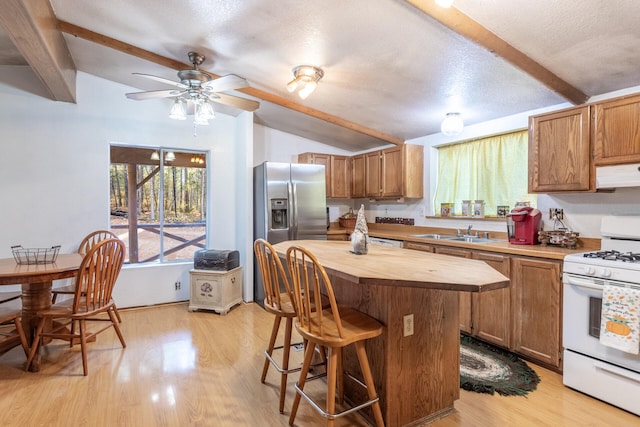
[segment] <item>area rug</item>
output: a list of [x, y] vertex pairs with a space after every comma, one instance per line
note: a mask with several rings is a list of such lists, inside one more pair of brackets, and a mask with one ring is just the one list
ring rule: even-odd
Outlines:
[[529, 367], [525, 362], [513, 353], [493, 346], [461, 333], [460, 342], [460, 387], [466, 390], [482, 393], [492, 394], [497, 393], [503, 396], [523, 396], [536, 389], [540, 379], [534, 370]]

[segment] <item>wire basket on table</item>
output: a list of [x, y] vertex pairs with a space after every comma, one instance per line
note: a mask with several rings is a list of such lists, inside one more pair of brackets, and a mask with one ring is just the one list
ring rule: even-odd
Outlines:
[[24, 248], [20, 245], [11, 247], [16, 264], [43, 264], [55, 262], [61, 246], [57, 245], [50, 248]]

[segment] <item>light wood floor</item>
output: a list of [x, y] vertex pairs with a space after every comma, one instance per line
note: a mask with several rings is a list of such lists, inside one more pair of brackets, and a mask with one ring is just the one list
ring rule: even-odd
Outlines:
[[[91, 344], [88, 352], [89, 376], [83, 378], [81, 358], [78, 347], [71, 350], [59, 340], [49, 344], [43, 352], [42, 369], [40, 373], [27, 373], [22, 370], [24, 355], [18, 347], [0, 356], [0, 426], [287, 426], [296, 375], [290, 379], [284, 416], [278, 413], [278, 377], [272, 368], [264, 386], [259, 380], [263, 363], [263, 351], [270, 332], [272, 317], [256, 304], [242, 304], [225, 316], [209, 312], [188, 312], [186, 303], [120, 311], [123, 318], [122, 328], [128, 347], [122, 350], [114, 333], [107, 332], [99, 336], [97, 342]], [[640, 426], [640, 418], [564, 387], [560, 375], [533, 365], [542, 379], [538, 389], [527, 397], [501, 397], [462, 391], [455, 413], [429, 425], [433, 427], [486, 426]], [[297, 426], [323, 426], [323, 419], [302, 400], [296, 421]], [[337, 427], [368, 425], [356, 415], [338, 420]], [[301, 361], [301, 352], [293, 355]]]

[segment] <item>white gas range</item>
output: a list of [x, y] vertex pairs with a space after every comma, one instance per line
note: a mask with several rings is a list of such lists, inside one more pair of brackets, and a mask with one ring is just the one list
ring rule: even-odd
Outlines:
[[[638, 415], [640, 415], [640, 356], [627, 350], [623, 351], [603, 344], [600, 340], [603, 292], [605, 285], [618, 287], [625, 292], [640, 293], [640, 216], [606, 216], [601, 220], [601, 251], [573, 254], [565, 257], [563, 271], [563, 341], [564, 350], [563, 373], [563, 383], [568, 386]], [[629, 323], [632, 331], [637, 330], [640, 321]]]

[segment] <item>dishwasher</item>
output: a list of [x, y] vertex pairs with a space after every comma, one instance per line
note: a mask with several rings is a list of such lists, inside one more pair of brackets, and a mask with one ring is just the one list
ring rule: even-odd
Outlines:
[[403, 241], [383, 238], [373, 237], [369, 237], [369, 243], [373, 245], [386, 246], [397, 247], [402, 248], [403, 246]]

